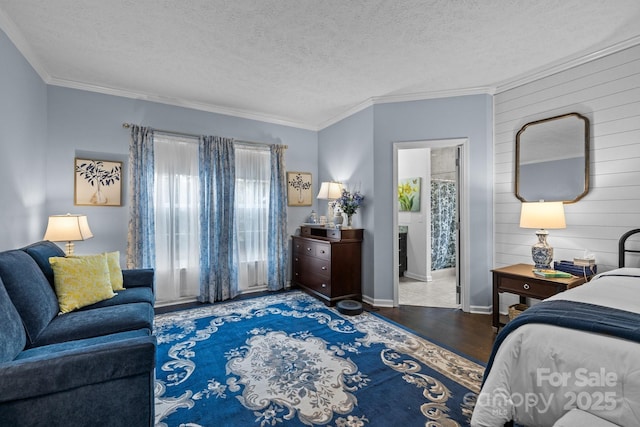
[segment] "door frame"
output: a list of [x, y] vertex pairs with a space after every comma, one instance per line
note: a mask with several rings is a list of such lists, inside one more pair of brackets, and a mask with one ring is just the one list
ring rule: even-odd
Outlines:
[[[450, 139], [404, 141], [393, 142], [393, 167], [392, 180], [393, 202], [398, 200], [398, 151], [402, 149], [431, 148], [460, 147], [460, 154], [458, 171], [459, 175], [459, 225], [458, 230], [459, 250], [459, 257], [457, 261], [459, 271], [458, 280], [461, 290], [460, 295], [461, 307], [464, 312], [470, 312], [470, 291], [469, 287], [470, 279], [470, 230], [469, 167], [468, 155], [469, 151], [469, 138], [454, 138]], [[397, 237], [393, 241], [394, 266], [393, 305], [396, 308], [399, 304], [399, 243]], [[393, 214], [393, 230], [398, 230], [398, 210], [394, 203]]]

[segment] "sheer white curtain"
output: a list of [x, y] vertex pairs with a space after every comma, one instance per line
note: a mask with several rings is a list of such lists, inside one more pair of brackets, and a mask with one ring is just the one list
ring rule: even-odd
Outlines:
[[270, 153], [268, 148], [258, 147], [247, 147], [237, 144], [235, 148], [236, 180], [235, 208], [237, 244], [239, 265], [238, 270], [239, 291], [246, 291], [267, 286], [268, 232], [269, 194], [270, 182]]
[[155, 159], [155, 215], [156, 231], [155, 235], [156, 257], [155, 269], [157, 294], [157, 302], [178, 300], [182, 298], [197, 296], [199, 292], [199, 253], [200, 249], [199, 238], [199, 176], [197, 140], [155, 133], [154, 139]]

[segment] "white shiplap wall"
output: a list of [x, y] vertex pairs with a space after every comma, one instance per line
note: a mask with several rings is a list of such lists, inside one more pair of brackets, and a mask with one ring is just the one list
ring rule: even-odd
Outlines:
[[[531, 121], [571, 112], [578, 112], [588, 117], [591, 123], [590, 192], [578, 202], [565, 205], [567, 229], [550, 230], [549, 242], [554, 248], [555, 259], [569, 259], [582, 254], [585, 249], [595, 254], [599, 272], [616, 268], [618, 261], [617, 247], [619, 237], [629, 229], [640, 228], [640, 45], [630, 48], [500, 93], [495, 96], [495, 207], [495, 236], [494, 257], [495, 267], [518, 263], [531, 263], [530, 247], [536, 241], [535, 230], [519, 228], [520, 201], [514, 196], [514, 183], [515, 135], [522, 126]], [[632, 266], [640, 266], [640, 260], [630, 258]]]

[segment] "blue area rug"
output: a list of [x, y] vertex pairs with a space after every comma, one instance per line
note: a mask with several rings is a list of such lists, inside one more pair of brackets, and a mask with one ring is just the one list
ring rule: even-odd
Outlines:
[[468, 425], [482, 378], [484, 367], [367, 311], [358, 316], [346, 316], [301, 292], [295, 291], [219, 304], [155, 316], [155, 332], [158, 342], [155, 392], [156, 394], [156, 426], [291, 426], [318, 425], [336, 427], [379, 426], [447, 426]]

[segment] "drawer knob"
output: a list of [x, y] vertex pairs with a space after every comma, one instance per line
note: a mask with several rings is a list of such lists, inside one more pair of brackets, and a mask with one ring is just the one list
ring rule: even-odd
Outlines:
[[322, 283], [321, 286], [322, 288], [326, 288], [328, 286], [324, 283]]
[[326, 266], [322, 266], [321, 269], [323, 270], [327, 270], [327, 267]]
[[306, 251], [311, 251], [311, 248], [309, 247], [305, 248], [308, 250]]
[[530, 285], [526, 283], [523, 285], [523, 287], [525, 290], [529, 290], [530, 289]]
[[323, 254], [327, 252], [324, 250], [319, 251]]
[[299, 260], [296, 256], [295, 261], [296, 262], [300, 261]]

